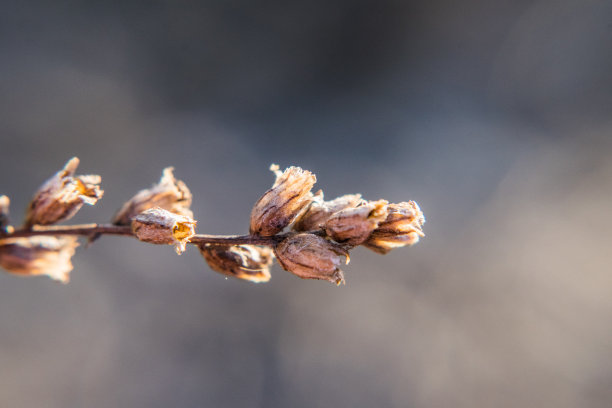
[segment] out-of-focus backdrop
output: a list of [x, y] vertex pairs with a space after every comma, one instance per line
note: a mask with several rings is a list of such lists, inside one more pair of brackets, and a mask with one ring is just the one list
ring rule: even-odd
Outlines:
[[79, 248], [68, 287], [44, 278], [22, 279], [0, 273], [0, 405], [8, 407], [532, 407], [611, 407], [612, 391], [612, 3], [592, 0], [344, 1], [273, 2], [219, 1], [3, 1], [0, 16], [0, 192], [11, 196], [13, 219], [19, 221], [35, 188], [73, 156], [81, 157], [81, 172], [102, 174], [105, 196], [96, 207], [83, 208], [73, 222], [106, 222], [128, 197], [158, 180], [163, 167], [171, 165], [192, 190], [199, 233], [246, 233], [251, 205], [274, 181], [268, 165], [298, 165], [315, 172], [327, 198], [356, 191], [371, 199], [416, 200], [427, 216], [426, 237], [417, 246], [381, 256], [362, 248], [354, 251], [342, 288], [321, 281], [303, 281], [275, 266], [271, 282], [257, 285], [225, 278], [211, 271], [194, 248], [178, 258], [171, 248], [150, 246], [125, 238], [102, 238], [89, 249]]

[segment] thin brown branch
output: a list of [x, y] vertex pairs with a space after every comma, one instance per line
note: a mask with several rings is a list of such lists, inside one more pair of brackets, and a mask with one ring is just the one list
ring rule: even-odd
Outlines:
[[104, 224], [100, 224], [90, 223], [92, 224], [42, 226], [36, 225], [30, 228], [20, 228], [11, 233], [8, 234], [4, 237], [26, 237], [44, 235], [73, 235], [88, 236], [100, 234], [132, 236], [133, 234], [129, 226], [119, 226]]
[[[0, 238], [13, 238], [46, 235], [56, 236], [63, 235], [83, 236], [108, 235], [134, 236], [131, 227], [127, 226], [118, 226], [107, 224], [82, 224], [78, 225], [54, 226], [34, 226], [30, 229], [24, 228], [13, 231], [6, 234], [0, 235]], [[274, 246], [285, 237], [280, 235], [269, 237], [262, 237], [250, 235], [217, 235], [197, 234], [190, 238], [190, 243], [195, 245], [208, 244], [235, 245], [253, 245]]]
[[279, 235], [267, 237], [262, 237], [250, 235], [244, 235], [240, 236], [236, 235], [213, 235], [197, 234], [190, 238], [190, 243], [198, 245], [201, 244], [213, 244], [236, 245], [256, 245], [269, 246], [273, 247], [284, 238], [284, 235]]

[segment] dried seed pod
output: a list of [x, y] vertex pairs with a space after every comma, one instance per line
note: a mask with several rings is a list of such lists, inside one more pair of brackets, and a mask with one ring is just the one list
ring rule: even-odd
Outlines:
[[7, 228], [9, 224], [9, 211], [10, 201], [9, 197], [5, 195], [1, 195], [0, 198], [0, 234], [8, 232]]
[[39, 225], [50, 225], [71, 218], [84, 204], [93, 205], [102, 197], [103, 192], [99, 187], [102, 178], [97, 175], [89, 175], [73, 176], [79, 164], [79, 159], [75, 157], [67, 162], [63, 169], [58, 172], [41, 186], [35, 194], [28, 208], [25, 221], [26, 226]]
[[163, 170], [162, 176], [159, 183], [150, 188], [139, 191], [136, 195], [126, 202], [113, 218], [112, 223], [116, 225], [130, 225], [132, 218], [145, 211], [154, 207], [158, 207], [176, 214], [182, 215], [193, 218], [193, 214], [190, 208], [192, 201], [192, 196], [190, 191], [184, 182], [175, 179], [173, 172], [173, 167], [168, 167]]
[[315, 175], [298, 167], [290, 167], [281, 173], [276, 165], [272, 165], [270, 169], [276, 174], [276, 180], [273, 186], [257, 201], [252, 210], [250, 220], [250, 234], [265, 236], [271, 236], [280, 232], [288, 225], [309, 205], [313, 198], [311, 190], [316, 181]]
[[325, 224], [325, 230], [328, 236], [337, 242], [350, 246], [355, 246], [363, 243], [378, 226], [380, 222], [384, 221], [387, 217], [387, 206], [388, 202], [384, 200], [370, 201], [355, 208], [348, 208], [337, 212], [328, 219]]
[[360, 194], [351, 194], [342, 196], [330, 201], [323, 201], [323, 192], [319, 190], [315, 195], [311, 204], [293, 225], [293, 230], [301, 232], [306, 231], [312, 231], [324, 227], [326, 221], [335, 213], [342, 210], [356, 207], [363, 202]]
[[155, 244], [174, 244], [176, 251], [179, 255], [186, 250], [186, 245], [195, 234], [195, 229], [196, 221], [189, 217], [173, 213], [158, 207], [147, 210], [136, 216], [132, 220], [131, 226], [134, 233], [139, 240]]
[[34, 236], [26, 238], [12, 238], [0, 239], [0, 266], [10, 273], [22, 276], [29, 276], [46, 275], [55, 280], [65, 283], [69, 282], [69, 274], [73, 267], [71, 261], [78, 243], [76, 237], [68, 236], [57, 237], [51, 236]]
[[326, 280], [337, 284], [344, 283], [344, 276], [342, 272], [338, 267], [344, 259], [347, 264], [349, 260], [349, 255], [347, 251], [340, 246], [321, 237], [313, 234], [303, 233], [299, 233], [288, 237], [276, 246], [275, 250], [275, 254], [279, 262], [284, 269], [304, 279], [317, 279]]
[[273, 261], [274, 257], [272, 250], [266, 247], [258, 247], [251, 245], [246, 245], [228, 246], [207, 244], [200, 246], [200, 251], [206, 261], [211, 269], [224, 275], [246, 280], [257, 283], [262, 282], [266, 282], [270, 280], [270, 267]]
[[387, 206], [388, 214], [386, 220], [380, 223], [378, 228], [373, 231], [369, 238], [365, 241], [364, 246], [374, 251], [382, 254], [386, 254], [392, 249], [408, 245], [412, 245], [418, 242], [420, 238], [424, 236], [422, 229], [425, 220], [424, 216], [416, 202], [412, 201], [395, 204], [391, 204]]

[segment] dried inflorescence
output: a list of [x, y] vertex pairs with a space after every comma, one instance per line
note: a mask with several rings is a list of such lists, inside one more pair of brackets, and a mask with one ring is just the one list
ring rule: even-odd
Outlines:
[[390, 204], [385, 200], [367, 201], [359, 194], [348, 194], [329, 201], [323, 200], [323, 192], [311, 193], [316, 180], [315, 174], [297, 167], [290, 167], [281, 172], [276, 164], [270, 167], [276, 176], [275, 184], [254, 204], [250, 219], [250, 235], [226, 237], [195, 235], [196, 222], [190, 209], [192, 198], [190, 191], [182, 181], [175, 179], [171, 167], [164, 169], [161, 180], [151, 188], [140, 191], [123, 205], [114, 217], [112, 226], [87, 225], [62, 228], [49, 225], [71, 218], [84, 204], [95, 204], [102, 195], [99, 176], [73, 176], [79, 161], [73, 158], [38, 190], [29, 207], [24, 226], [16, 231], [8, 222], [9, 197], [0, 196], [0, 265], [9, 272], [24, 276], [45, 275], [67, 283], [72, 265], [70, 260], [77, 246], [76, 235], [87, 235], [91, 240], [104, 233], [130, 235], [144, 242], [174, 246], [178, 254], [184, 252], [188, 243], [195, 243], [211, 269], [224, 275], [254, 282], [267, 282], [270, 278], [270, 268], [274, 259], [286, 270], [301, 278], [326, 280], [337, 284], [344, 283], [344, 275], [340, 268], [341, 264], [348, 263], [350, 250], [360, 245], [382, 254], [396, 248], [416, 243], [424, 235], [422, 229], [425, 219], [418, 205], [413, 201]]
[[385, 200], [365, 201], [360, 194], [348, 194], [326, 202], [320, 189], [314, 196], [310, 191], [316, 180], [313, 174], [292, 166], [281, 174], [276, 167], [272, 167], [278, 177], [274, 185], [256, 204], [251, 215], [251, 233], [263, 235], [260, 231], [277, 234], [291, 223], [291, 229], [299, 234], [290, 234], [275, 247], [275, 254], [279, 262], [284, 269], [302, 278], [327, 280], [339, 284], [345, 281], [339, 266], [343, 258], [348, 261], [348, 251], [356, 246], [361, 245], [383, 254], [395, 248], [416, 243], [423, 234], [422, 229], [425, 218], [415, 202], [390, 204]]
[[103, 192], [99, 187], [102, 178], [97, 175], [89, 175], [73, 176], [79, 164], [79, 158], [74, 157], [66, 163], [63, 169], [58, 172], [41, 186], [34, 196], [27, 211], [25, 222], [25, 226], [40, 225], [49, 225], [69, 219], [76, 214], [83, 204], [93, 205], [102, 197]]

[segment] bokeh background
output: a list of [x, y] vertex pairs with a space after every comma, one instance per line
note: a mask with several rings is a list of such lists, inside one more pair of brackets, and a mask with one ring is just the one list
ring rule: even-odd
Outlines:
[[178, 258], [170, 247], [156, 247], [125, 238], [104, 238], [76, 253], [71, 284], [64, 286], [44, 278], [22, 279], [0, 273], [0, 405], [7, 407], [541, 407], [611, 407], [612, 399], [612, 2], [589, 0], [345, 1], [271, 2], [227, 1], [1, 1], [0, 23], [0, 192], [11, 196], [14, 222], [19, 222], [35, 188], [72, 156], [81, 157], [81, 172], [102, 174], [105, 196], [97, 206], [82, 209], [74, 222], [104, 222], [134, 193], [158, 180], [163, 167], [172, 165], [194, 193], [194, 210], [201, 233], [246, 233], [251, 205], [274, 181], [268, 165], [298, 165], [315, 172], [327, 198], [357, 191], [372, 199], [417, 200], [427, 216], [426, 237], [419, 245], [381, 256], [363, 249], [354, 250], [345, 286], [301, 280], [275, 266], [270, 283], [257, 285], [225, 278], [212, 272], [193, 248]]

